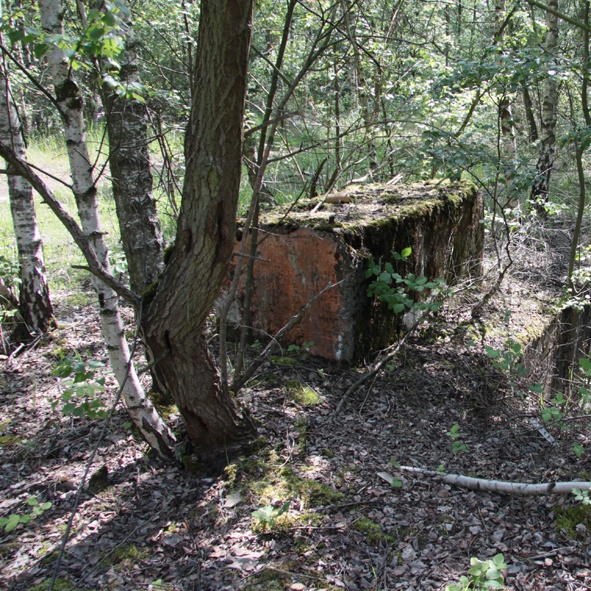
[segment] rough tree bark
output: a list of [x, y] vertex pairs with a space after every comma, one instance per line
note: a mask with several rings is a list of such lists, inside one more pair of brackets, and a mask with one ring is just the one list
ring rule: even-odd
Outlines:
[[[121, 97], [103, 85], [101, 89], [101, 96], [105, 109], [109, 142], [109, 163], [122, 243], [128, 264], [131, 290], [139, 294], [143, 293], [147, 286], [155, 282], [163, 270], [163, 252], [164, 244], [160, 222], [152, 192], [152, 180], [148, 142], [147, 106], [138, 99]], [[118, 58], [121, 67], [119, 73], [120, 82], [123, 87], [131, 89], [140, 84], [140, 78], [132, 26], [132, 22], [127, 22], [122, 29], [124, 49]]]
[[235, 220], [241, 171], [242, 129], [253, 6], [252, 0], [202, 0], [191, 114], [185, 143], [186, 175], [174, 249], [151, 302], [145, 301], [144, 331], [161, 379], [174, 398], [184, 419], [189, 436], [203, 452], [212, 452], [249, 437], [255, 430], [248, 416], [240, 412], [222, 380], [203, 334], [204, 325], [227, 271], [235, 240]]
[[[15, 174], [11, 165], [7, 162], [9, 199], [18, 252], [20, 283], [18, 308], [21, 319], [14, 334], [15, 339], [25, 340], [37, 333], [46, 332], [54, 323], [53, 310], [50, 298], [45, 272], [42, 241], [37, 225], [32, 187], [26, 180]], [[11, 146], [14, 151], [19, 157], [24, 158], [25, 150], [19, 117], [13, 101], [6, 63], [3, 58], [0, 62], [0, 139]]]
[[[83, 99], [76, 81], [72, 78], [68, 60], [63, 50], [56, 46], [48, 53], [48, 61], [55, 89], [56, 97], [64, 125], [65, 136], [75, 198], [82, 228], [103, 267], [109, 271], [108, 251], [104, 241], [98, 213], [97, 191], [85, 136], [85, 128], [83, 118]], [[117, 294], [95, 277], [92, 282], [99, 301], [102, 335], [106, 343], [112, 369], [121, 387], [124, 401], [132, 419], [150, 445], [163, 455], [172, 455], [175, 440], [173, 435], [164, 423], [142, 388], [132, 362], [119, 311]], [[50, 35], [61, 36], [63, 32], [63, 22], [64, 8], [59, 0], [39, 0], [42, 28]]]
[[[544, 82], [542, 93], [540, 126], [541, 130], [541, 136], [540, 151], [536, 167], [536, 176], [533, 181], [530, 198], [536, 205], [536, 209], [541, 213], [545, 212], [543, 205], [548, 199], [551, 175], [554, 163], [556, 143], [555, 131], [557, 120], [558, 90], [558, 82], [556, 72], [552, 72], [552, 59], [556, 51], [558, 40], [558, 17], [552, 11], [546, 11], [546, 21], [547, 27], [544, 44], [546, 53], [549, 57], [547, 77]], [[548, 6], [557, 11], [558, 5], [556, 0], [549, 0]]]

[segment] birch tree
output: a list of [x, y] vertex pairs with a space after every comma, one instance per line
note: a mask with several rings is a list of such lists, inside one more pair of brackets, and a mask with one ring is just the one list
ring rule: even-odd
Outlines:
[[[54, 322], [52, 305], [45, 273], [42, 239], [37, 225], [33, 194], [30, 184], [22, 177], [14, 174], [11, 165], [7, 162], [9, 198], [19, 260], [20, 287], [18, 306], [21, 319], [14, 334], [17, 339], [26, 339], [35, 334], [45, 332]], [[25, 158], [25, 148], [21, 128], [21, 123], [13, 100], [6, 62], [4, 55], [0, 61], [0, 139], [12, 147], [18, 157]]]
[[[53, 81], [57, 104], [63, 121], [66, 144], [72, 179], [72, 185], [82, 229], [103, 268], [109, 273], [108, 251], [104, 240], [98, 213], [97, 191], [86, 140], [83, 116], [83, 99], [77, 83], [73, 78], [68, 58], [59, 46], [53, 46], [47, 54], [48, 63]], [[175, 439], [144, 392], [133, 365], [119, 312], [117, 295], [112, 289], [95, 277], [92, 282], [99, 301], [102, 335], [106, 344], [112, 369], [121, 387], [124, 401], [132, 419], [150, 445], [163, 455], [172, 455]], [[59, 37], [63, 34], [63, 22], [64, 8], [59, 0], [38, 0], [43, 30], [47, 35]]]

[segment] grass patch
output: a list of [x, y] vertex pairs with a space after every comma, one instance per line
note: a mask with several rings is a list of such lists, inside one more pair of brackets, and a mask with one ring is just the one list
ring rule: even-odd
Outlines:
[[291, 395], [292, 399], [299, 405], [306, 407], [316, 406], [322, 402], [322, 398], [313, 388], [298, 381], [292, 380], [287, 382], [286, 386]]
[[352, 527], [357, 531], [364, 534], [368, 542], [374, 545], [378, 545], [385, 544], [390, 545], [395, 542], [395, 537], [391, 535], [385, 534], [381, 526], [377, 523], [366, 517], [362, 517], [354, 523]]
[[[565, 533], [565, 535], [572, 539], [586, 537], [587, 532], [591, 530], [591, 505], [574, 505], [566, 508], [557, 504], [553, 509], [554, 516], [556, 527]], [[583, 525], [584, 529], [580, 533], [577, 529], [577, 525]]]
[[307, 525], [320, 522], [322, 518], [321, 514], [312, 510], [317, 507], [334, 504], [340, 501], [344, 495], [330, 486], [298, 474], [292, 467], [286, 466], [275, 449], [266, 449], [256, 456], [231, 464], [224, 469], [227, 490], [239, 490], [249, 501], [255, 513], [262, 509], [258, 515], [268, 514], [268, 519], [253, 518], [252, 526], [255, 531], [283, 530], [296, 525]]
[[23, 438], [15, 435], [0, 435], [0, 447], [7, 447], [18, 444], [23, 442], [24, 440]]
[[[87, 589], [83, 589], [79, 587], [73, 587], [71, 582], [69, 580], [62, 578], [57, 578], [53, 587], [54, 591], [90, 591]], [[49, 578], [44, 580], [40, 583], [36, 585], [29, 587], [28, 591], [48, 591], [50, 587], [51, 582], [51, 578]]]

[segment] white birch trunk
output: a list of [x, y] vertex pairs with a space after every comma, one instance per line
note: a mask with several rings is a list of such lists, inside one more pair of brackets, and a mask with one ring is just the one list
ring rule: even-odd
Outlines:
[[[48, 53], [48, 61], [55, 89], [56, 96], [64, 123], [66, 144], [71, 171], [73, 190], [83, 231], [93, 246], [102, 265], [108, 270], [108, 251], [103, 238], [98, 211], [97, 192], [91, 163], [86, 142], [83, 115], [83, 100], [77, 84], [70, 76], [70, 68], [64, 52], [57, 47]], [[93, 277], [93, 285], [98, 295], [101, 321], [101, 332], [106, 344], [113, 371], [122, 389], [122, 396], [131, 418], [149, 444], [161, 454], [167, 456], [173, 455], [174, 437], [157, 412], [141, 386], [132, 361], [118, 308], [118, 295], [98, 279]], [[63, 8], [60, 0], [38, 0], [44, 32], [54, 35], [61, 35], [63, 31]]]
[[[493, 480], [472, 477], [456, 474], [447, 474], [420, 468], [400, 465], [399, 470], [427, 476], [443, 483], [473, 490], [498, 493], [498, 494], [539, 496], [557, 494], [570, 494], [576, 490], [585, 491], [591, 490], [591, 483], [587, 481], [573, 481], [537, 483], [528, 483]], [[388, 473], [378, 472], [378, 476], [391, 484], [395, 481], [394, 477]]]
[[[21, 281], [18, 306], [22, 322], [17, 328], [15, 335], [17, 339], [27, 339], [37, 333], [44, 332], [54, 324], [53, 312], [45, 272], [42, 241], [37, 224], [32, 188], [26, 180], [17, 175], [8, 174], [8, 188], [11, 211], [19, 259], [19, 273]], [[20, 122], [11, 91], [6, 64], [3, 61], [0, 65], [0, 139], [10, 145], [18, 157], [24, 158], [25, 151]], [[7, 162], [7, 170], [12, 168]]]

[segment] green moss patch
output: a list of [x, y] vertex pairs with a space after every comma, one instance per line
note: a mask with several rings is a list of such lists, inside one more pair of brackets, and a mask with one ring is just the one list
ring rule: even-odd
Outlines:
[[357, 531], [364, 534], [368, 542], [375, 545], [385, 544], [390, 545], [395, 542], [395, 537], [385, 533], [379, 524], [366, 517], [362, 517], [354, 523], [352, 527]]
[[322, 402], [322, 397], [311, 387], [301, 383], [298, 381], [288, 381], [286, 386], [294, 401], [298, 404], [305, 407], [316, 406]]
[[23, 438], [15, 435], [0, 435], [0, 447], [7, 447], [19, 444], [23, 441]]
[[[570, 538], [575, 539], [585, 537], [588, 531], [591, 531], [591, 505], [574, 505], [567, 508], [560, 506], [555, 506], [553, 510], [556, 527], [562, 531]], [[577, 529], [577, 525], [583, 525], [584, 529], [581, 533]]]

